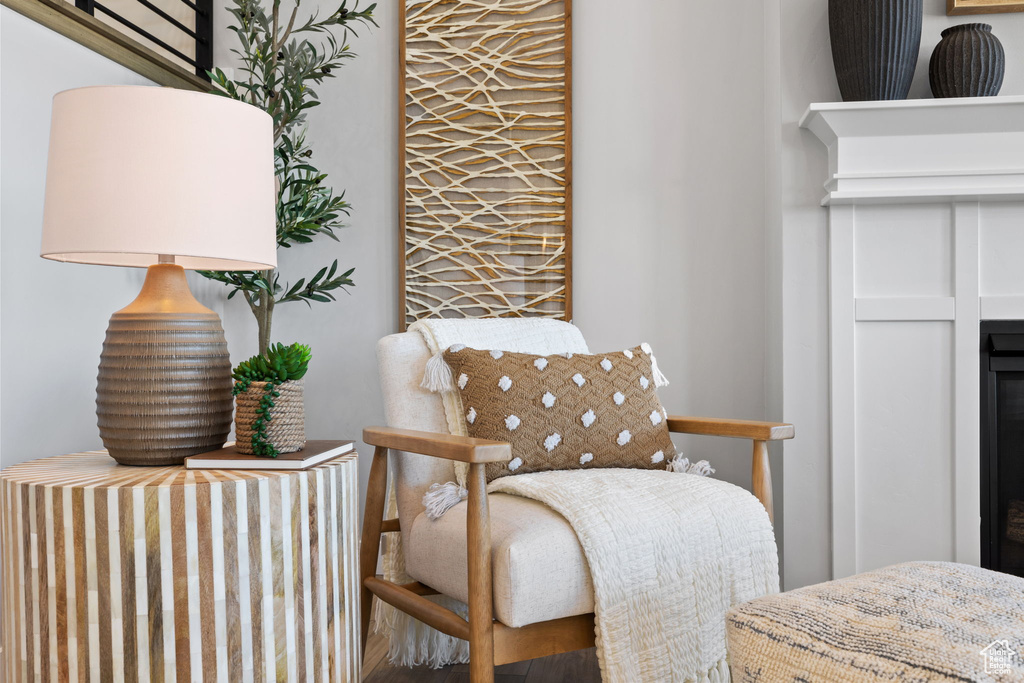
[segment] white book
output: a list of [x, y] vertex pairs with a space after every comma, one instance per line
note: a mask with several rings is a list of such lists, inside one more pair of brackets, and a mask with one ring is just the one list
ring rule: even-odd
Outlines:
[[352, 451], [354, 447], [354, 441], [320, 440], [309, 440], [302, 450], [291, 453], [280, 454], [276, 457], [267, 457], [238, 453], [233, 442], [218, 450], [187, 457], [185, 461], [187, 469], [208, 469], [281, 470], [305, 470]]

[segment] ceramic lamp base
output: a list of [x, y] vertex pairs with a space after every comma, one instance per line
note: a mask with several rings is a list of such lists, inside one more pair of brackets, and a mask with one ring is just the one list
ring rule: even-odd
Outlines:
[[181, 464], [186, 456], [222, 448], [229, 432], [232, 418], [231, 369], [225, 337], [218, 315], [197, 302], [189, 291], [183, 268], [174, 264], [151, 265], [141, 293], [129, 306], [113, 314], [109, 323], [100, 360], [97, 391], [97, 413], [100, 436], [111, 457], [121, 464], [155, 466]]

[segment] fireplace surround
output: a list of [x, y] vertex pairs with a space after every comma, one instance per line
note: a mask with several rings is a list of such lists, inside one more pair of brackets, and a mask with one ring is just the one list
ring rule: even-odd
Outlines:
[[1024, 321], [1024, 96], [888, 102], [812, 104], [800, 123], [826, 145], [829, 162], [823, 204], [828, 213], [828, 407], [832, 573], [838, 578], [900, 562], [916, 560], [948, 560], [978, 565], [983, 561], [982, 521], [981, 392], [979, 381], [979, 341], [983, 322]]

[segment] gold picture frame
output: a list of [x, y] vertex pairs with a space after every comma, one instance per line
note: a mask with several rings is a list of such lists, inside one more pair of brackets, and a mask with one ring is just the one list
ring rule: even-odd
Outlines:
[[402, 177], [400, 295], [401, 328], [427, 317], [547, 317], [572, 319], [571, 0], [501, 0], [497, 2], [439, 2], [435, 0], [400, 0], [401, 136], [399, 162]]
[[947, 0], [947, 15], [959, 15], [982, 14], [1016, 12], [1024, 12], [1024, 1], [1018, 0]]

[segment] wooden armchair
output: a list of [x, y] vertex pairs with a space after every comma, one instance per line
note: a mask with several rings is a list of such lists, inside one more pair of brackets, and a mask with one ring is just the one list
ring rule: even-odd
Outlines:
[[[507, 443], [442, 434], [443, 414], [439, 398], [417, 387], [429, 354], [418, 334], [407, 333], [382, 339], [378, 351], [389, 422], [416, 427], [435, 425], [432, 431], [373, 426], [364, 430], [362, 440], [375, 447], [367, 491], [361, 551], [362, 643], [365, 651], [373, 595], [447, 635], [470, 641], [470, 681], [480, 683], [494, 681], [493, 666], [591, 647], [595, 641], [592, 589], [584, 561], [573, 563], [574, 551], [582, 558], [582, 550], [564, 519], [539, 503], [501, 494], [486, 494], [485, 464], [511, 459], [511, 450]], [[794, 430], [790, 424], [692, 417], [668, 417], [671, 432], [751, 439], [753, 443], [753, 491], [773, 518], [772, 496], [767, 441], [793, 438]], [[452, 480], [454, 461], [469, 463], [468, 506], [457, 506], [436, 522], [425, 520], [419, 500], [429, 483]], [[419, 580], [401, 586], [375, 577], [382, 533], [402, 533], [409, 574]], [[506, 585], [499, 596], [494, 593], [495, 576], [508, 585], [545, 551], [543, 533], [552, 538], [549, 547], [560, 567], [573, 566], [583, 574], [567, 587], [559, 584], [571, 570], [546, 575], [546, 582], [527, 581], [512, 592]], [[384, 519], [389, 452], [393, 453], [400, 517]], [[425, 598], [441, 593], [469, 603], [468, 620]], [[550, 591], [541, 608], [524, 607], [521, 602], [544, 590]], [[451, 565], [439, 568], [430, 556], [439, 552]], [[492, 526], [498, 522], [497, 537], [492, 545]]]

